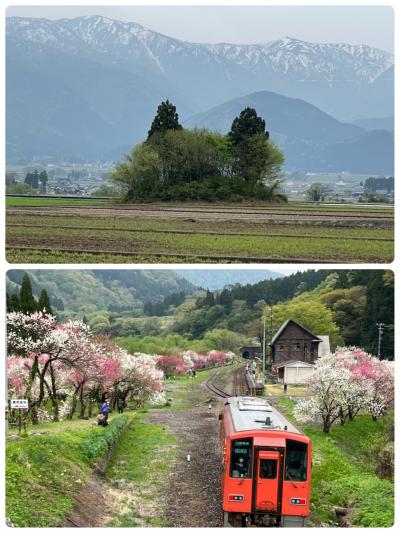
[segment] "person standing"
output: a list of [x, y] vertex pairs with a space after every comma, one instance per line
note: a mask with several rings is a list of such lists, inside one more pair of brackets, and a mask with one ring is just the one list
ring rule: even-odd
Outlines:
[[105, 421], [108, 421], [108, 417], [110, 409], [109, 405], [107, 400], [105, 400], [102, 405], [101, 408], [101, 413], [104, 415]]
[[123, 414], [125, 403], [123, 399], [122, 398], [118, 398], [117, 402], [118, 412], [119, 414]]

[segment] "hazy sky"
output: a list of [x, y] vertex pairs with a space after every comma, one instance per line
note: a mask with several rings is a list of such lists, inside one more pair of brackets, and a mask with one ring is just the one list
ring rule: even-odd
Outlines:
[[392, 52], [394, 48], [394, 16], [392, 8], [380, 6], [267, 6], [263, 7], [255, 6], [246, 7], [238, 6], [215, 7], [199, 6], [150, 6], [146, 7], [132, 6], [82, 6], [78, 7], [58, 6], [8, 7], [7, 16], [26, 16], [52, 18], [70, 18], [83, 15], [100, 14], [114, 19], [137, 22], [151, 29], [170, 36], [189, 41], [214, 43], [221, 42], [244, 43], [261, 43], [287, 36], [313, 42], [344, 42], [358, 44], [366, 44]]

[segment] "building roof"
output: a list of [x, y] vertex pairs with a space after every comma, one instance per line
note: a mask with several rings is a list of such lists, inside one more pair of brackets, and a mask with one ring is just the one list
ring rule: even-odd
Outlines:
[[315, 342], [322, 342], [322, 338], [317, 336], [309, 330], [294, 320], [292, 319], [287, 319], [281, 326], [275, 334], [268, 345], [273, 346], [280, 336], [290, 323], [294, 324], [309, 334], [313, 337], [314, 337]]
[[274, 368], [291, 367], [304, 367], [311, 368], [315, 366], [311, 363], [308, 363], [304, 361], [294, 360], [290, 360], [288, 361], [276, 364], [273, 364]]
[[[267, 432], [273, 430], [278, 430], [283, 431], [286, 425], [288, 433], [303, 434], [298, 429], [266, 400], [262, 398], [252, 397], [231, 397], [226, 400], [229, 404], [231, 414], [235, 431], [264, 430]], [[266, 424], [267, 418], [269, 418], [270, 424]]]

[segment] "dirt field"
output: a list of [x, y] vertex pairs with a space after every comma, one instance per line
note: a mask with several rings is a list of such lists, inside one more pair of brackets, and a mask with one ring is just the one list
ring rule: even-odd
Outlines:
[[233, 262], [390, 262], [393, 257], [393, 240], [394, 218], [392, 208], [338, 207], [245, 206], [151, 205], [108, 206], [50, 205], [45, 206], [17, 205], [7, 207], [7, 257], [9, 262], [116, 262], [117, 256], [126, 257], [120, 262], [153, 262], [162, 258], [164, 262], [195, 262], [200, 261]]

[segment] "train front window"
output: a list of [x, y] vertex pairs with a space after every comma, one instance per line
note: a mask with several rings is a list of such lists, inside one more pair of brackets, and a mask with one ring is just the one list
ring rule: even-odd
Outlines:
[[252, 439], [239, 439], [237, 440], [233, 440], [231, 446], [231, 455], [230, 476], [234, 478], [251, 478], [252, 450]]
[[266, 459], [261, 459], [260, 464], [260, 472], [259, 477], [263, 479], [276, 479], [277, 475], [277, 462], [276, 460]]
[[286, 440], [286, 455], [285, 476], [285, 480], [294, 481], [306, 481], [307, 477], [307, 444], [291, 440]]

